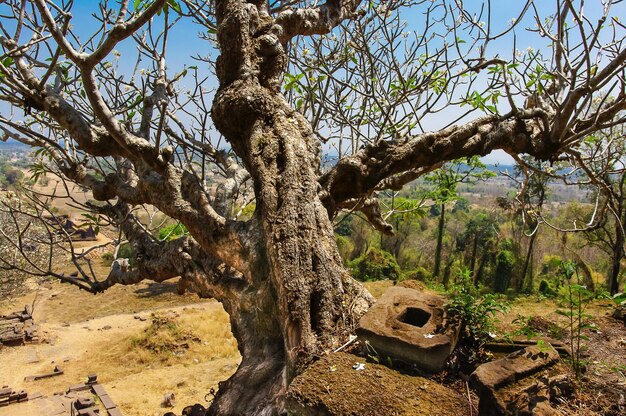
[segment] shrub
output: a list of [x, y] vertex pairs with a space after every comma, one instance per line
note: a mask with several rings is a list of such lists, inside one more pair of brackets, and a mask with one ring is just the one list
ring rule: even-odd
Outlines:
[[559, 268], [560, 277], [565, 285], [565, 289], [564, 300], [566, 304], [565, 308], [557, 310], [558, 313], [564, 316], [568, 319], [569, 340], [569, 345], [571, 353], [571, 364], [577, 378], [580, 378], [584, 368], [584, 363], [582, 359], [583, 351], [586, 347], [582, 345], [582, 341], [589, 341], [589, 338], [582, 332], [594, 327], [590, 320], [593, 317], [585, 311], [594, 297], [594, 294], [588, 290], [586, 286], [582, 284], [582, 278], [579, 273], [577, 264], [571, 261], [563, 261]]
[[557, 273], [560, 266], [563, 260], [560, 256], [552, 255], [546, 255], [543, 260], [541, 268], [541, 274], [547, 275], [549, 274], [553, 274]]
[[123, 258], [128, 259], [130, 267], [134, 267], [135, 266], [136, 258], [136, 254], [133, 247], [130, 243], [123, 243], [119, 248], [117, 254], [117, 258]]
[[335, 227], [335, 233], [341, 236], [347, 237], [352, 235], [352, 231], [353, 215], [347, 215], [340, 219]]
[[501, 250], [497, 255], [496, 260], [495, 279], [494, 284], [494, 288], [496, 292], [502, 293], [506, 292], [509, 286], [515, 263], [515, 258], [512, 252], [508, 250]]
[[539, 285], [539, 290], [538, 288], [539, 293], [547, 298], [553, 298], [557, 296], [557, 291], [553, 289], [548, 281], [544, 279], [542, 279]]
[[372, 248], [363, 255], [350, 262], [349, 266], [352, 271], [353, 276], [357, 279], [363, 281], [370, 281], [388, 279], [397, 280], [400, 276], [401, 272], [396, 260], [391, 253], [376, 248]]
[[354, 249], [354, 245], [350, 239], [344, 236], [340, 235], [335, 235], [335, 241], [336, 241], [339, 253], [343, 261], [345, 265], [350, 257], [350, 255]]
[[104, 252], [101, 256], [102, 263], [107, 266], [110, 266], [114, 259], [113, 253], [109, 252]]
[[450, 314], [460, 317], [462, 321], [462, 335], [468, 343], [477, 349], [490, 340], [495, 329], [495, 315], [499, 312], [507, 312], [509, 308], [509, 303], [498, 300], [493, 294], [487, 294], [481, 295], [478, 290], [474, 287], [470, 269], [464, 268], [459, 275], [458, 283], [453, 286], [451, 290], [452, 300], [446, 307]]
[[423, 267], [419, 266], [414, 269], [407, 271], [402, 274], [401, 280], [409, 279], [412, 280], [418, 280], [424, 282], [429, 282], [433, 279], [432, 273]]

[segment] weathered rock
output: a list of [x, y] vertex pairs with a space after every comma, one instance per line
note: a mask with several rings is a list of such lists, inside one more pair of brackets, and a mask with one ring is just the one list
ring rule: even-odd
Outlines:
[[548, 337], [538, 337], [538, 339], [495, 339], [483, 345], [483, 348], [494, 353], [513, 353], [529, 346], [537, 345], [539, 343], [549, 343], [558, 352], [561, 357], [566, 358], [570, 357], [571, 353], [568, 346], [562, 342]]
[[456, 321], [448, 321], [444, 308], [444, 299], [438, 296], [403, 287], [391, 287], [363, 317], [356, 332], [360, 339], [367, 342], [375, 349], [378, 354], [411, 363], [426, 371], [435, 372], [442, 370], [446, 360], [454, 349], [459, 338], [460, 324]]
[[548, 384], [550, 391], [550, 398], [553, 403], [559, 398], [567, 398], [573, 395], [575, 389], [574, 384], [570, 376], [566, 374], [562, 374], [548, 379]]
[[[550, 383], [548, 378], [519, 383], [524, 379], [552, 366], [559, 361], [559, 353], [549, 344], [530, 346], [510, 354], [504, 358], [480, 365], [472, 374], [470, 381], [479, 394], [479, 415], [484, 416], [517, 415], [557, 415], [561, 414], [550, 406]], [[554, 385], [558, 385], [558, 380], [554, 379]]]
[[486, 363], [481, 365], [472, 373], [471, 381], [475, 388], [480, 392], [488, 390], [491, 391], [526, 377], [554, 364], [559, 360], [559, 353], [549, 344], [530, 346], [510, 354], [504, 358]]
[[[559, 416], [563, 414], [550, 405], [550, 393], [548, 384], [545, 379], [536, 382], [520, 390], [509, 392], [505, 395], [500, 392], [497, 403], [504, 403], [505, 411], [501, 414], [521, 416]], [[499, 413], [485, 413], [483, 408], [484, 404], [479, 404], [479, 415], [497, 414]], [[493, 402], [487, 405], [491, 408], [495, 407]]]
[[445, 416], [464, 416], [470, 414], [467, 399], [450, 389], [425, 378], [408, 376], [382, 365], [366, 362], [360, 357], [341, 352], [328, 355], [310, 366], [291, 383], [286, 400], [286, 407], [289, 415], [306, 416], [346, 416], [351, 415], [368, 416], [393, 415], [416, 416], [430, 415]]
[[37, 328], [32, 319], [32, 309], [28, 306], [27, 306], [21, 311], [12, 313], [12, 314], [0, 316], [0, 348], [4, 345], [11, 346], [22, 345], [29, 342], [35, 342], [39, 340], [37, 333]]
[[162, 402], [162, 406], [165, 407], [173, 407], [175, 404], [175, 395], [173, 392], [169, 392], [165, 394]]
[[198, 404], [194, 404], [193, 406], [188, 406], [183, 409], [182, 414], [184, 416], [204, 416], [206, 412], [206, 410], [202, 405]]
[[612, 316], [616, 319], [622, 321], [626, 327], [626, 305], [622, 304], [623, 305], [618, 305], [614, 311]]

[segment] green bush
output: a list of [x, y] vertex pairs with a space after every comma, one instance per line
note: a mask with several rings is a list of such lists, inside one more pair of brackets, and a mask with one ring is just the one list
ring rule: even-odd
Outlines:
[[496, 257], [496, 264], [495, 273], [494, 290], [499, 293], [505, 293], [509, 287], [515, 263], [515, 256], [510, 250], [501, 250]]
[[572, 261], [563, 261], [559, 268], [559, 277], [562, 281], [564, 285], [564, 291], [563, 300], [565, 304], [565, 308], [555, 311], [559, 314], [565, 316], [568, 320], [567, 328], [569, 335], [569, 345], [571, 354], [570, 358], [572, 367], [577, 378], [580, 379], [585, 367], [585, 362], [583, 359], [583, 352], [589, 347], [581, 342], [590, 340], [585, 333], [589, 330], [596, 327], [591, 321], [592, 316], [586, 312], [588, 307], [594, 298], [593, 292], [589, 291], [583, 283], [583, 278], [579, 272], [578, 265]]
[[460, 317], [462, 321], [462, 337], [466, 340], [468, 344], [478, 349], [492, 338], [492, 334], [495, 329], [495, 315], [499, 312], [507, 312], [509, 309], [509, 303], [500, 300], [491, 294], [482, 294], [474, 287], [470, 269], [465, 268], [459, 273], [458, 283], [453, 286], [451, 290], [452, 301], [446, 306], [447, 310], [451, 315]]
[[339, 253], [342, 258], [344, 265], [349, 261], [350, 255], [354, 249], [354, 243], [348, 238], [344, 236], [340, 235], [335, 235], [335, 241], [336, 241]]
[[547, 298], [553, 298], [557, 296], [557, 291], [553, 289], [549, 282], [547, 280], [543, 279], [542, 279], [539, 285], [539, 289], [538, 290], [540, 294], [541, 294]]
[[102, 263], [107, 266], [110, 266], [112, 263], [114, 259], [114, 258], [113, 254], [109, 252], [106, 252], [101, 255], [101, 257]]
[[363, 255], [350, 262], [349, 266], [352, 271], [353, 276], [357, 279], [363, 281], [370, 281], [388, 279], [397, 280], [401, 274], [400, 268], [396, 260], [391, 253], [382, 250], [377, 248], [372, 248]]
[[404, 272], [402, 276], [401, 280], [418, 280], [424, 282], [429, 282], [433, 279], [432, 273], [423, 267], [418, 266], [417, 268]]
[[352, 231], [353, 215], [347, 215], [340, 219], [335, 227], [335, 233], [341, 236], [347, 237], [352, 235]]
[[117, 255], [117, 258], [124, 258], [128, 259], [130, 267], [134, 267], [136, 262], [136, 254], [133, 247], [130, 243], [124, 243], [119, 247]]
[[562, 257], [555, 255], [545, 255], [541, 267], [541, 274], [545, 275], [558, 273], [559, 268], [563, 261]]

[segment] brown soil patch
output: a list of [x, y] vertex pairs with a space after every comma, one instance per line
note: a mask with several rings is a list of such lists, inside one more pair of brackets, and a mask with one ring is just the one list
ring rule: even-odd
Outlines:
[[[450, 389], [425, 378], [405, 375], [382, 365], [366, 362], [363, 358], [345, 353], [335, 353], [323, 358], [311, 366], [301, 375], [296, 378], [290, 387], [289, 398], [291, 405], [298, 407], [303, 406], [306, 410], [303, 415], [353, 415], [368, 416], [391, 415], [420, 416], [427, 415], [450, 416], [464, 416], [470, 414], [468, 399]], [[358, 371], [352, 367], [359, 362], [366, 366]]]
[[23, 309], [24, 305], [34, 305], [33, 316], [35, 323], [69, 324], [117, 314], [130, 313], [137, 313], [143, 311], [151, 311], [159, 309], [213, 301], [200, 299], [194, 294], [178, 295], [176, 291], [176, 279], [161, 283], [147, 281], [136, 285], [129, 286], [115, 285], [102, 294], [94, 295], [79, 289], [78, 287], [51, 280], [45, 282], [26, 295], [4, 302], [0, 302], [0, 314], [9, 313], [13, 311]]
[[[194, 295], [180, 296], [175, 293], [174, 284], [147, 283], [130, 287], [115, 287], [103, 294], [95, 296], [81, 291], [74, 287], [53, 283], [39, 290], [35, 303], [34, 318], [47, 342], [0, 349], [0, 385], [8, 385], [14, 389], [51, 396], [54, 392], [65, 392], [69, 386], [85, 381], [87, 375], [94, 372], [125, 416], [158, 416], [170, 411], [180, 414], [185, 405], [204, 401], [205, 394], [220, 381], [225, 380], [236, 370], [239, 360], [236, 342], [231, 334], [228, 316], [219, 303], [212, 300], [202, 301]], [[23, 381], [26, 376], [50, 372], [58, 364], [64, 371], [64, 375], [37, 381]], [[0, 313], [13, 310], [18, 305], [31, 304], [36, 295], [32, 293], [11, 303], [0, 306]], [[162, 398], [168, 391], [176, 395], [175, 408], [161, 408]], [[16, 407], [0, 408], [0, 416], [14, 416]], [[152, 323], [152, 312], [167, 318], [155, 327]], [[163, 348], [150, 348], [156, 344]]]
[[[578, 384], [576, 395], [558, 406], [567, 415], [597, 415], [608, 416], [625, 414], [626, 408], [626, 330], [622, 322], [610, 317], [615, 305], [609, 301], [594, 301], [585, 312], [592, 316], [589, 321], [595, 325], [595, 330], [585, 330], [583, 335], [590, 339], [582, 341], [583, 349], [582, 359], [585, 364], [585, 372]], [[513, 304], [510, 313], [499, 315], [498, 332], [499, 336], [520, 328], [511, 322], [518, 316], [533, 316], [527, 322], [538, 333], [552, 333], [554, 324], [563, 329], [561, 340], [564, 344], [569, 345], [568, 318], [556, 313], [556, 309], [564, 309], [564, 305], [560, 305], [553, 300], [537, 300], [531, 297], [517, 299]]]

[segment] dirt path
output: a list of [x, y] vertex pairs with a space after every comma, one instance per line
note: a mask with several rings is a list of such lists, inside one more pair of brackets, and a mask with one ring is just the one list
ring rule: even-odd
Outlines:
[[[183, 406], [202, 401], [206, 393], [220, 381], [228, 377], [236, 368], [239, 358], [229, 353], [220, 353], [219, 342], [229, 342], [223, 334], [198, 334], [206, 346], [211, 342], [218, 342], [215, 354], [208, 353], [166, 362], [144, 362], [129, 354], [133, 347], [133, 337], [143, 333], [151, 323], [150, 314], [155, 311], [162, 313], [174, 313], [183, 319], [216, 321], [229, 332], [225, 313], [218, 302], [204, 302], [165, 308], [155, 308], [137, 313], [122, 313], [71, 323], [51, 322], [45, 323], [47, 312], [55, 310], [51, 302], [56, 299], [47, 297], [39, 305], [39, 314], [35, 311], [35, 322], [40, 322], [40, 331], [46, 343], [0, 349], [0, 385], [8, 385], [15, 390], [23, 389], [30, 393], [38, 392], [49, 396], [56, 392], [66, 391], [69, 386], [85, 381], [88, 374], [95, 373], [125, 416], [161, 415], [169, 410], [180, 413]], [[64, 371], [63, 375], [36, 381], [25, 381], [23, 377], [51, 372], [55, 365], [59, 365]], [[161, 409], [160, 404], [166, 392], [174, 392], [177, 405], [174, 409]], [[15, 416], [15, 407], [0, 408], [0, 416]]]

